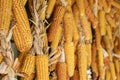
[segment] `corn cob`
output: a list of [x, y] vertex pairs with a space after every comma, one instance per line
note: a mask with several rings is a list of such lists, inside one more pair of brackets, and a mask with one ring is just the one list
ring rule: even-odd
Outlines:
[[85, 12], [89, 19], [92, 23], [94, 29], [96, 27], [98, 23], [98, 19], [97, 18], [92, 11], [89, 5], [88, 0], [85, 0]]
[[[13, 0], [13, 11], [15, 19], [17, 22], [14, 29], [13, 30], [13, 36], [15, 43], [17, 47], [20, 52], [25, 52], [29, 51], [32, 45], [32, 36], [29, 23], [26, 12], [24, 7], [20, 1], [21, 0]], [[23, 39], [25, 40], [22, 40]]]
[[96, 57], [97, 59], [97, 49], [95, 43], [93, 43], [92, 46], [92, 61], [91, 65], [93, 74], [93, 79], [97, 79], [98, 75], [98, 70], [97, 61]]
[[57, 0], [48, 0], [48, 5], [46, 11], [46, 18], [50, 18], [51, 15], [53, 11], [56, 1]]
[[99, 75], [101, 80], [104, 80], [104, 65], [103, 56], [103, 52], [102, 47], [99, 47], [98, 50], [98, 65]]
[[55, 35], [55, 39], [53, 40], [51, 44], [51, 48], [52, 50], [56, 50], [60, 41], [62, 34], [62, 29], [61, 25], [59, 25]]
[[111, 76], [112, 80], [116, 80], [115, 68], [113, 63], [112, 61], [109, 65]]
[[35, 76], [35, 74], [33, 72], [30, 76], [26, 76], [21, 78], [20, 80], [33, 80]]
[[115, 58], [113, 60], [114, 62], [116, 74], [119, 74], [120, 71], [119, 66], [119, 60]]
[[67, 67], [66, 63], [62, 62], [58, 62], [57, 65], [57, 80], [67, 80]]
[[72, 42], [65, 42], [64, 44], [64, 48], [66, 60], [68, 71], [67, 69], [69, 77], [73, 76], [74, 72], [74, 67], [75, 69], [74, 62], [74, 46]]
[[115, 20], [110, 17], [110, 15], [106, 15], [106, 19], [110, 26], [115, 28], [116, 26]]
[[79, 7], [79, 11], [80, 15], [81, 16], [85, 15], [85, 0], [76, 0], [77, 6]]
[[78, 56], [78, 63], [79, 77], [80, 79], [78, 80], [87, 80], [87, 57], [86, 46], [87, 45], [83, 44], [80, 46], [79, 44], [78, 49], [78, 54], [77, 52]]
[[30, 76], [34, 70], [35, 66], [35, 56], [32, 54], [27, 54], [24, 60], [21, 71], [20, 72], [28, 76]]
[[72, 41], [73, 37], [73, 25], [74, 27], [72, 14], [69, 10], [69, 12], [66, 12], [63, 19], [64, 23], [64, 33], [65, 41], [70, 42]]
[[85, 35], [85, 41], [90, 41], [87, 43], [91, 42], [92, 38], [91, 25], [86, 16], [80, 16], [80, 21], [83, 28], [83, 31]]
[[117, 2], [113, 0], [112, 0], [111, 5], [119, 9], [120, 9], [120, 4]]
[[109, 25], [106, 27], [108, 38], [112, 40], [112, 31], [110, 26]]
[[48, 66], [48, 56], [46, 55], [37, 55], [36, 58], [36, 63], [35, 61], [36, 67], [36, 80], [49, 80]]
[[3, 59], [3, 56], [0, 52], [0, 63], [1, 63]]
[[96, 43], [96, 47], [99, 48], [101, 43], [101, 39], [100, 28], [98, 25], [95, 30], [95, 35]]
[[48, 41], [51, 42], [53, 41], [57, 30], [57, 26], [61, 23], [65, 12], [65, 7], [60, 5], [59, 5], [57, 6], [56, 6], [53, 16], [53, 20], [49, 29], [48, 34]]
[[106, 75], [105, 80], [110, 80], [111, 78], [110, 72], [109, 69], [106, 69]]
[[72, 7], [72, 10], [76, 24], [80, 23], [79, 22], [79, 9], [77, 5], [78, 4], [74, 4]]
[[1, 38], [5, 38], [7, 36], [9, 29], [11, 19], [12, 11], [12, 0], [6, 1], [8, 0], [0, 0], [0, 36]]
[[88, 54], [87, 59], [87, 64], [89, 68], [91, 65], [91, 58], [92, 60], [91, 55], [91, 44], [86, 44], [87, 52], [87, 56]]
[[79, 74], [77, 70], [74, 71], [73, 80], [79, 80]]
[[105, 35], [106, 34], [106, 30], [105, 19], [105, 12], [102, 10], [100, 10], [99, 13], [99, 20], [100, 30], [101, 36]]

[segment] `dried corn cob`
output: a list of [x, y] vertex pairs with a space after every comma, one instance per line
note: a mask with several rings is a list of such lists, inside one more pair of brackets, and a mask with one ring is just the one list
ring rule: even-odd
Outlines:
[[81, 46], [79, 44], [78, 49], [78, 54], [77, 52], [78, 56], [78, 63], [79, 77], [80, 79], [78, 80], [87, 80], [87, 57], [86, 46], [83, 42]]
[[64, 44], [64, 48], [66, 60], [68, 71], [68, 73], [69, 77], [73, 76], [74, 72], [74, 67], [75, 69], [74, 62], [74, 57], [75, 59], [74, 54], [74, 46], [73, 42], [65, 42]]
[[46, 55], [40, 55], [42, 54], [36, 56], [36, 63], [35, 61], [36, 67], [36, 73], [37, 77], [36, 75], [36, 80], [49, 80], [48, 66], [48, 56]]
[[106, 69], [106, 75], [105, 80], [110, 80], [111, 78], [110, 72], [109, 69]]
[[6, 1], [8, 0], [0, 0], [0, 38], [5, 38], [7, 36], [10, 24], [11, 17], [12, 13], [12, 0]]
[[48, 5], [46, 11], [46, 18], [50, 18], [51, 15], [53, 11], [56, 1], [57, 0], [48, 0]]
[[57, 65], [57, 80], [67, 80], [67, 66], [65, 62], [58, 62]]
[[91, 53], [91, 44], [86, 44], [87, 54], [88, 55], [87, 58], [87, 64], [89, 68], [91, 65], [91, 58], [92, 60]]
[[104, 65], [103, 56], [103, 52], [102, 47], [99, 47], [98, 50], [98, 65], [99, 75], [101, 80], [104, 80], [105, 75], [104, 74]]
[[106, 19], [110, 26], [115, 28], [116, 26], [115, 20], [113, 19], [111, 19], [113, 18], [109, 16], [111, 15], [106, 15]]
[[78, 4], [74, 4], [72, 8], [72, 10], [76, 24], [80, 23], [79, 22], [79, 9], [77, 5]]
[[116, 74], [119, 74], [120, 70], [119, 68], [120, 64], [119, 66], [119, 60], [115, 58], [113, 60], [114, 62]]
[[88, 0], [85, 0], [85, 12], [89, 19], [92, 23], [94, 29], [96, 27], [98, 23], [98, 19], [97, 18], [92, 11], [89, 5]]
[[48, 34], [48, 41], [51, 42], [53, 41], [57, 30], [57, 26], [62, 22], [62, 19], [64, 15], [65, 11], [65, 7], [60, 5], [59, 5], [57, 6], [56, 6], [53, 16], [53, 20], [49, 29]]
[[85, 0], [76, 0], [77, 5], [79, 8], [80, 16], [86, 15], [85, 14]]
[[74, 71], [73, 80], [79, 80], [79, 74], [77, 70]]
[[83, 28], [83, 29], [85, 36], [85, 41], [89, 43], [91, 43], [92, 38], [91, 25], [86, 16], [84, 15], [85, 16], [80, 16], [80, 21]]
[[109, 25], [106, 27], [108, 38], [112, 40], [112, 31], [110, 26]]
[[70, 42], [72, 41], [73, 37], [73, 25], [74, 27], [73, 21], [72, 12], [68, 11], [67, 11], [64, 16], [63, 21], [64, 19], [64, 33], [65, 41]]
[[20, 72], [28, 76], [30, 76], [34, 70], [35, 66], [35, 56], [32, 54], [27, 54], [24, 60], [21, 71]]
[[55, 35], [55, 39], [52, 41], [51, 46], [51, 47], [53, 51], [57, 49], [59, 43], [62, 35], [62, 27], [63, 26], [59, 25]]
[[99, 20], [100, 30], [101, 36], [105, 35], [106, 33], [106, 27], [105, 16], [105, 12], [102, 10], [100, 10], [99, 13]]
[[113, 0], [112, 0], [111, 5], [119, 9], [120, 9], [120, 4], [117, 2]]
[[[26, 12], [24, 7], [20, 1], [21, 0], [13, 0], [13, 11], [15, 19], [17, 22], [14, 29], [13, 30], [13, 36], [15, 43], [17, 47], [20, 52], [25, 52], [29, 51], [30, 47], [31, 49], [32, 43], [32, 35], [30, 29], [30, 27]], [[25, 40], [22, 40], [23, 39]]]
[[95, 35], [96, 43], [96, 47], [99, 48], [101, 43], [101, 39], [100, 28], [98, 25], [95, 30]]
[[115, 68], [113, 63], [112, 61], [109, 65], [111, 76], [112, 80], [116, 80]]
[[3, 56], [0, 52], [0, 63], [1, 63], [3, 59]]
[[35, 74], [33, 72], [30, 76], [26, 76], [21, 78], [20, 80], [33, 80], [35, 76]]
[[97, 50], [95, 42], [92, 44], [92, 59], [91, 57], [92, 61], [91, 65], [93, 74], [93, 79], [97, 79], [98, 75], [98, 71], [97, 58]]

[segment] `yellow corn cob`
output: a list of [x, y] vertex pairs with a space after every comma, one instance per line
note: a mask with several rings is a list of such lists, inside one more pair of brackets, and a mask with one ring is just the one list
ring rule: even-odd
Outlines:
[[78, 56], [78, 63], [79, 77], [80, 79], [78, 80], [87, 80], [87, 57], [86, 46], [87, 45], [83, 44], [80, 46], [79, 44], [78, 49], [78, 54], [77, 52]]
[[98, 23], [98, 19], [97, 18], [92, 11], [92, 10], [89, 5], [88, 0], [85, 0], [85, 12], [89, 19], [92, 23], [94, 29], [96, 27]]
[[67, 67], [66, 63], [62, 62], [58, 62], [57, 65], [57, 80], [67, 80]]
[[97, 58], [96, 60], [97, 56], [97, 50], [95, 44], [96, 43], [93, 43], [92, 48], [92, 59], [91, 57], [92, 61], [91, 65], [93, 74], [93, 79], [97, 79], [98, 75], [98, 71]]
[[109, 69], [106, 69], [106, 75], [105, 80], [110, 80], [111, 77]]
[[119, 74], [120, 71], [119, 66], [119, 60], [115, 58], [113, 59], [114, 63], [116, 72], [116, 74]]
[[101, 80], [104, 80], [104, 73], [103, 75], [104, 71], [104, 63], [103, 58], [104, 60], [103, 56], [103, 52], [102, 47], [99, 47], [98, 50], [98, 65], [99, 75]]
[[46, 11], [46, 18], [50, 18], [51, 15], [53, 11], [56, 1], [57, 0], [48, 0], [48, 5]]
[[76, 0], [77, 5], [79, 8], [80, 16], [86, 15], [85, 14], [85, 0]]
[[110, 15], [106, 15], [106, 19], [107, 21], [110, 25], [110, 26], [115, 28], [116, 26], [115, 20], [110, 17]]
[[79, 9], [77, 5], [78, 4], [74, 4], [72, 8], [72, 10], [76, 24], [78, 24], [80, 20], [79, 19]]
[[27, 15], [24, 7], [21, 3], [20, 0], [13, 0], [13, 11], [15, 19], [17, 22], [14, 29], [13, 30], [13, 36], [15, 43], [17, 47], [20, 52], [25, 52], [29, 51], [32, 45], [32, 39], [33, 41], [32, 36], [29, 23]]
[[56, 6], [53, 16], [53, 20], [49, 29], [48, 34], [48, 41], [51, 42], [55, 39], [56, 38], [54, 38], [56, 33], [57, 27], [62, 21], [65, 11], [65, 7], [64, 7], [60, 5]]
[[48, 66], [48, 56], [46, 55], [37, 55], [36, 58], [36, 63], [35, 61], [36, 67], [36, 80], [49, 80]]
[[113, 0], [112, 0], [111, 5], [119, 9], [120, 9], [120, 4], [117, 2]]
[[27, 54], [24, 60], [21, 71], [20, 72], [28, 76], [30, 76], [34, 70], [35, 66], [35, 56], [32, 54]]
[[60, 40], [62, 36], [62, 29], [61, 25], [59, 25], [56, 32], [55, 37], [56, 38], [52, 41], [51, 45], [51, 49], [53, 50], [56, 50], [60, 41]]
[[68, 71], [67, 69], [69, 77], [73, 76], [74, 72], [75, 65], [74, 64], [74, 57], [75, 59], [74, 54], [74, 46], [73, 42], [65, 42], [64, 45], [65, 56], [66, 58], [67, 67]]
[[20, 80], [33, 80], [35, 76], [35, 74], [33, 72], [30, 76], [26, 76], [21, 78]]
[[80, 21], [83, 28], [84, 33], [85, 35], [85, 39], [86, 41], [90, 41], [91, 43], [92, 38], [91, 25], [87, 18], [87, 16], [80, 16]]
[[112, 39], [112, 31], [110, 26], [109, 25], [106, 27], [108, 37], [110, 38], [108, 39]]
[[73, 80], [79, 80], [79, 74], [77, 70], [74, 71]]
[[110, 41], [107, 35], [103, 37], [103, 40], [105, 44], [106, 49], [112, 49], [112, 46], [110, 45]]
[[113, 63], [112, 61], [109, 65], [111, 76], [112, 80], [116, 80], [115, 68]]
[[95, 34], [96, 38], [95, 36], [96, 41], [96, 45], [97, 49], [99, 48], [101, 43], [101, 39], [100, 28], [98, 25], [95, 30]]
[[6, 1], [8, 0], [0, 0], [0, 38], [5, 38], [7, 36], [9, 29], [10, 23], [12, 12], [12, 0]]
[[3, 56], [0, 52], [0, 63], [1, 63], [3, 59]]
[[105, 19], [105, 12], [102, 10], [100, 10], [99, 13], [99, 22], [101, 35], [102, 36], [106, 34], [106, 27], [105, 22], [106, 24]]
[[69, 11], [70, 12], [66, 12], [63, 19], [64, 23], [64, 33], [65, 41], [70, 42], [72, 41], [73, 37], [73, 28], [74, 30], [73, 25], [74, 27], [73, 21], [73, 17], [71, 12]]
[[21, 0], [21, 2], [23, 3], [24, 7], [25, 5], [27, 1], [28, 0]]
[[92, 60], [91, 55], [91, 44], [86, 44], [87, 54], [88, 55], [87, 58], [87, 64], [89, 68], [91, 65], [91, 58]]

